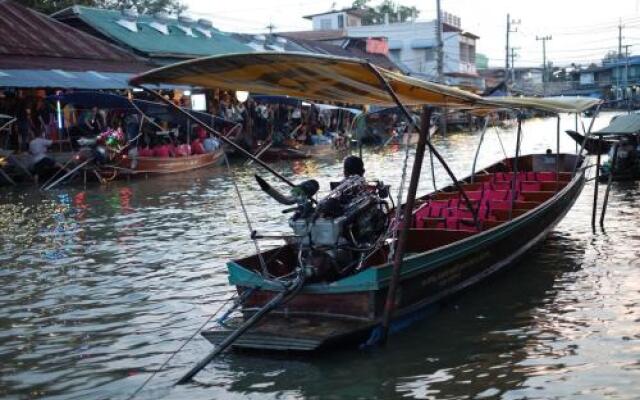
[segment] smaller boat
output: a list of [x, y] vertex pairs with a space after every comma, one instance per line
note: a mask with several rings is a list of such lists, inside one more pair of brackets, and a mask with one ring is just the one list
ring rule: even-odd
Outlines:
[[105, 178], [112, 179], [120, 175], [128, 175], [133, 176], [141, 174], [166, 174], [183, 172], [215, 165], [219, 165], [223, 162], [224, 151], [221, 147], [210, 153], [191, 155], [183, 157], [152, 157], [140, 156], [130, 157], [126, 155], [118, 156], [113, 163], [98, 167], [98, 173]]
[[600, 172], [599, 179], [603, 181], [611, 180], [616, 181], [623, 181], [636, 180], [640, 179], [640, 114], [635, 114], [621, 115], [613, 118], [608, 126], [592, 134], [603, 140], [605, 136], [613, 145], [609, 152], [609, 158], [600, 168]]
[[[70, 180], [78, 176], [84, 176], [85, 183], [87, 178], [95, 178], [102, 183], [124, 177], [132, 177], [144, 175], [179, 173], [219, 164], [223, 162], [224, 148], [213, 143], [204, 143], [210, 138], [195, 138], [196, 125], [164, 104], [128, 98], [111, 94], [96, 92], [75, 92], [62, 95], [50, 96], [46, 99], [60, 107], [71, 105], [76, 109], [85, 110], [108, 110], [105, 124], [109, 127], [97, 136], [95, 132], [88, 132], [81, 129], [81, 123], [69, 128], [70, 142], [78, 149], [70, 158], [68, 173], [61, 176], [53, 176], [57, 179], [43, 188], [49, 189], [65, 180]], [[226, 129], [233, 131], [238, 125], [209, 114], [191, 110], [190, 112], [199, 120], [215, 126], [222, 131]], [[167, 151], [163, 154], [149, 149], [149, 142], [156, 142], [156, 146], [167, 147]], [[199, 140], [199, 151], [195, 147], [195, 140]], [[170, 124], [176, 128], [170, 130], [165, 128]], [[160, 126], [157, 121], [162, 121], [166, 126]], [[145, 134], [148, 141], [144, 144]]]
[[573, 130], [566, 130], [565, 133], [571, 137], [580, 147], [584, 143], [584, 147], [588, 154], [594, 155], [599, 153], [602, 154], [606, 154], [611, 148], [613, 141], [609, 140], [603, 140], [596, 138], [590, 137], [585, 143], [585, 136]]

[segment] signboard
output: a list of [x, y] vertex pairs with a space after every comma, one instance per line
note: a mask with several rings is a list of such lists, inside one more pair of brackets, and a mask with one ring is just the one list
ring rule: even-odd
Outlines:
[[368, 38], [366, 41], [366, 52], [374, 54], [382, 54], [387, 55], [389, 51], [388, 42], [384, 39], [376, 39]]

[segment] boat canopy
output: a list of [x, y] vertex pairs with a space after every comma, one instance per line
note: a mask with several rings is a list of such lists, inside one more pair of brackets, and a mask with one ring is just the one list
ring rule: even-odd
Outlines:
[[332, 105], [326, 104], [314, 103], [313, 106], [322, 111], [327, 110], [338, 110], [350, 113], [354, 115], [358, 115], [362, 113], [362, 110], [354, 108], [343, 107]]
[[595, 132], [594, 134], [600, 136], [619, 136], [634, 135], [640, 133], [640, 114], [634, 113], [635, 114], [620, 115], [613, 118], [608, 126]]
[[596, 99], [571, 97], [559, 98], [489, 97], [484, 98], [473, 93], [450, 86], [438, 84], [376, 67], [361, 59], [304, 53], [270, 53], [246, 53], [207, 57], [178, 63], [149, 71], [133, 78], [130, 83], [135, 86], [163, 83], [198, 86], [231, 90], [241, 90], [270, 95], [285, 95], [312, 100], [329, 102], [338, 100], [345, 103], [367, 105], [392, 106], [396, 105], [379, 81], [374, 68], [387, 80], [403, 104], [410, 105], [429, 105], [463, 109], [484, 108], [531, 108], [554, 112], [581, 112], [601, 102]]
[[[381, 85], [378, 78], [367, 61], [359, 59], [302, 53], [244, 53], [221, 56], [215, 56], [191, 60], [156, 69], [137, 76], [130, 81], [134, 85], [148, 84], [159, 82], [197, 82], [198, 86], [231, 90], [243, 90], [256, 93], [275, 95], [284, 95], [318, 101], [332, 102], [338, 99], [342, 102], [353, 104], [373, 104], [387, 106], [396, 105]], [[450, 107], [471, 106], [482, 99], [478, 96], [469, 92], [403, 75], [379, 68], [380, 73], [386, 78], [403, 103], [412, 105], [427, 104]]]
[[497, 106], [505, 108], [523, 108], [534, 109], [556, 113], [576, 113], [585, 111], [599, 104], [601, 100], [596, 98], [588, 97], [571, 96], [565, 97], [544, 97], [540, 98], [532, 97], [520, 97], [497, 96], [484, 98]]

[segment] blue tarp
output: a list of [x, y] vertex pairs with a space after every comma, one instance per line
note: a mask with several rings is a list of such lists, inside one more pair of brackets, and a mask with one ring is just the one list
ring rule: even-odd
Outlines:
[[[131, 85], [127, 82], [136, 74], [130, 73], [113, 73], [90, 71], [69, 71], [56, 69], [52, 70], [8, 69], [0, 69], [0, 87], [31, 88], [59, 88], [70, 89], [101, 90], [130, 89]], [[167, 85], [149, 85], [149, 87], [164, 89], [189, 89], [189, 86]]]
[[88, 89], [122, 89], [131, 88], [127, 81], [134, 75], [126, 73], [110, 73], [90, 71], [37, 70], [6, 70], [0, 70], [0, 87], [37, 88], [65, 88]]

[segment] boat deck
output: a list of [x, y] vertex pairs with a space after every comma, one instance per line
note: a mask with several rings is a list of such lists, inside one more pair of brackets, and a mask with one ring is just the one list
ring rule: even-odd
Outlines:
[[[368, 335], [373, 325], [370, 321], [364, 321], [317, 317], [309, 318], [297, 316], [293, 318], [273, 315], [254, 326], [233, 344], [234, 349], [257, 349], [269, 351], [315, 351], [338, 342], [342, 343], [349, 342], [362, 342]], [[202, 332], [202, 336], [214, 344], [218, 344], [244, 321], [241, 317], [231, 319], [223, 325], [217, 326]]]
[[516, 175], [515, 182], [513, 173], [498, 172], [475, 176], [474, 183], [464, 183], [463, 187], [474, 208], [477, 212], [478, 224], [474, 223], [473, 214], [468, 208], [464, 199], [458, 191], [448, 192], [438, 192], [430, 197], [421, 199], [425, 202], [414, 211], [413, 227], [420, 229], [424, 228], [450, 230], [459, 230], [475, 232], [491, 228], [509, 219], [523, 214], [550, 198], [570, 181], [572, 173], [538, 172], [521, 172]]

